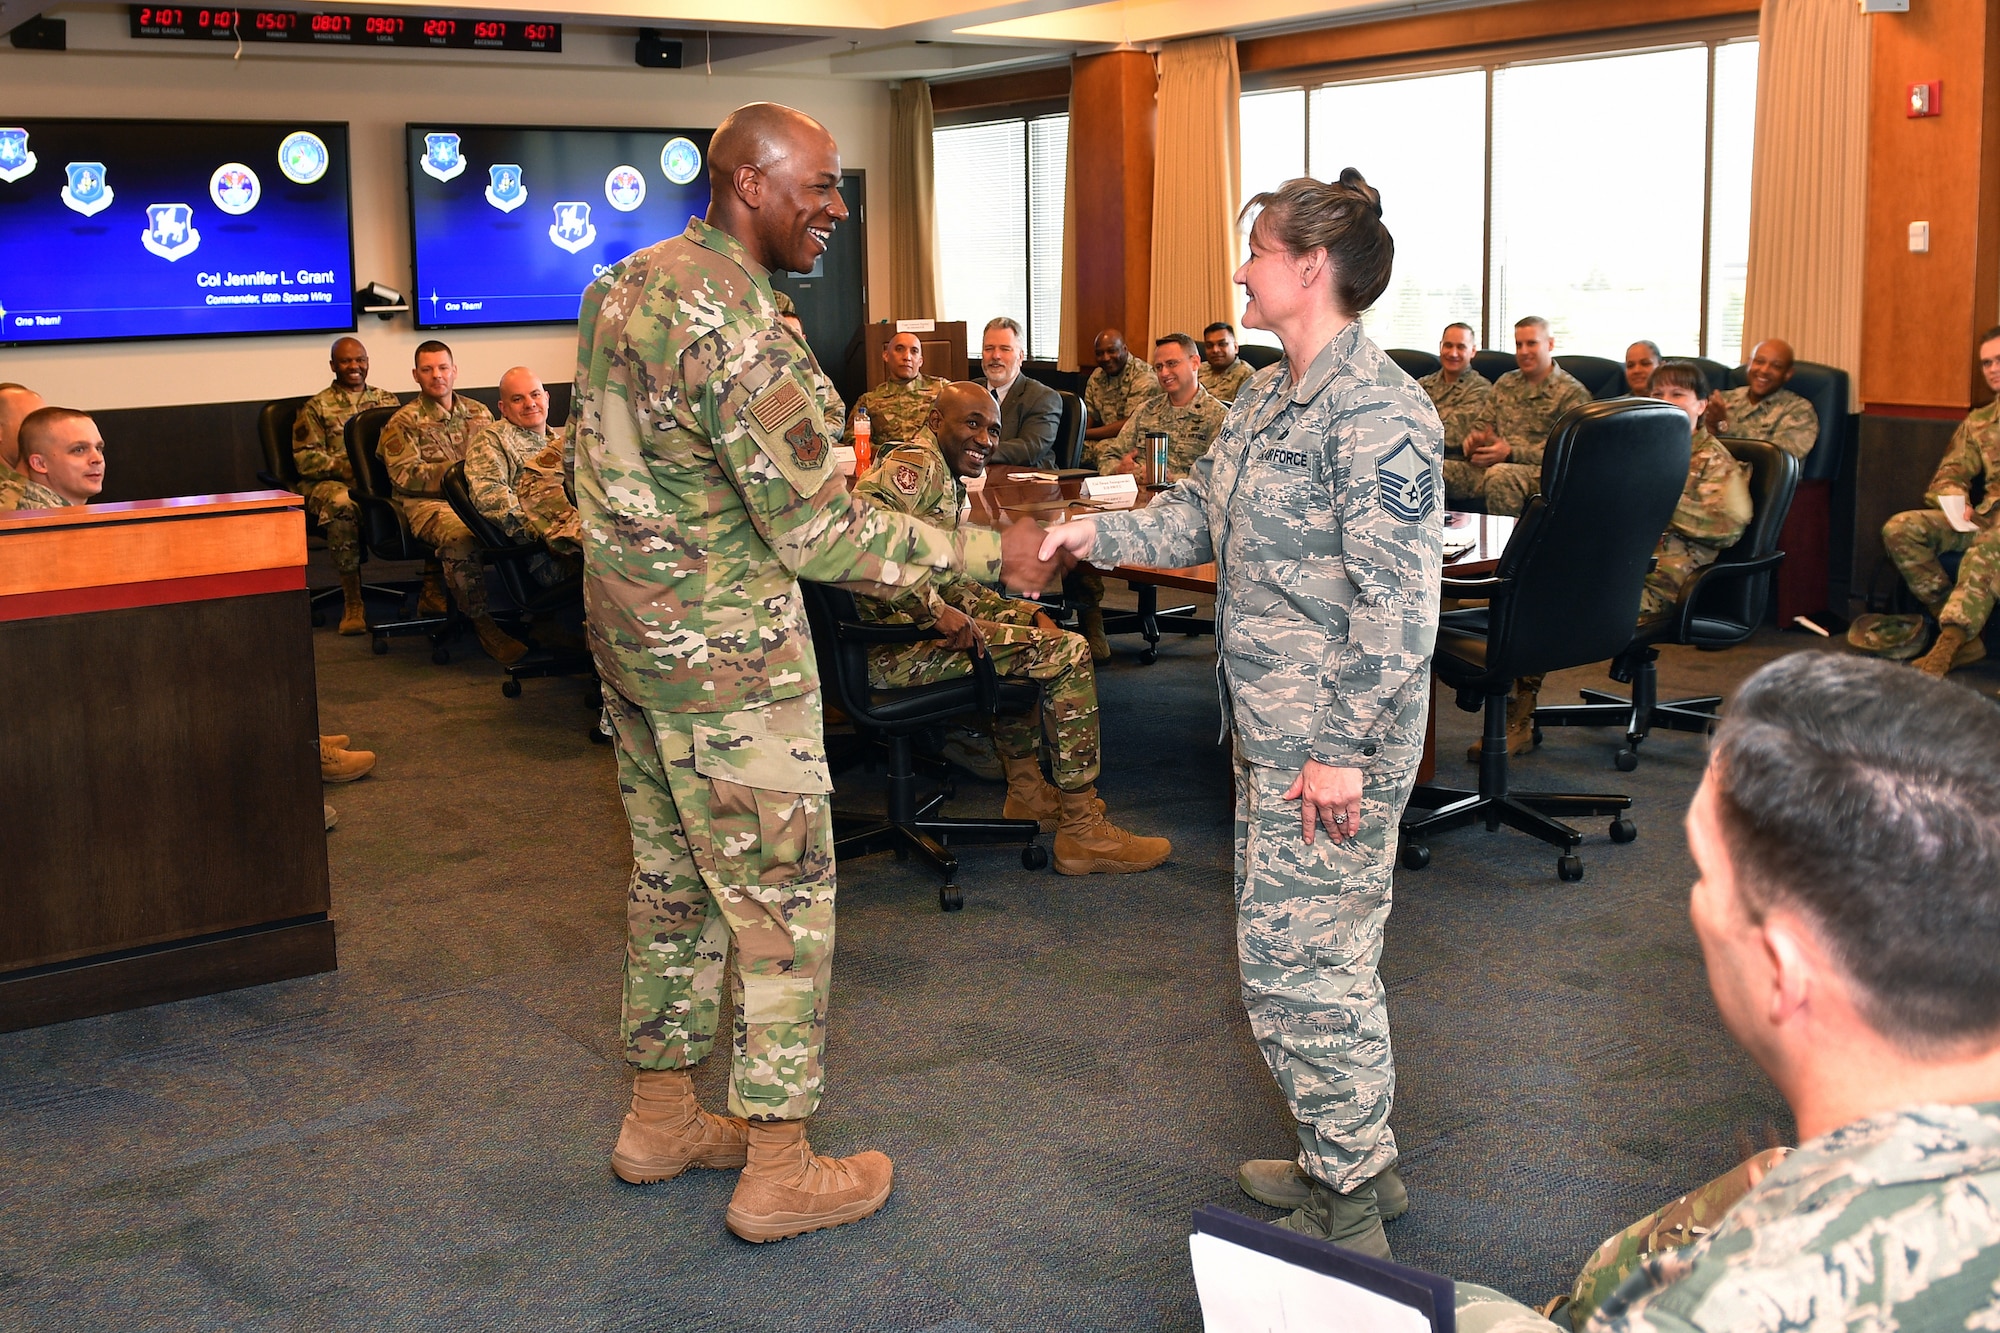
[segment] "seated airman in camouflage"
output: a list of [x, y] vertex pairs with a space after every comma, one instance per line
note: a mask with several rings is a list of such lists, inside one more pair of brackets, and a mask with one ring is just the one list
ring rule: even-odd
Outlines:
[[1783, 340], [1768, 339], [1756, 345], [1746, 368], [1747, 385], [1712, 393], [1707, 407], [1706, 426], [1714, 434], [1767, 441], [1802, 461], [1816, 444], [1819, 431], [1818, 416], [1809, 401], [1785, 387], [1793, 374], [1794, 350]]
[[[1466, 460], [1474, 471], [1460, 476], [1459, 484], [1481, 498], [1488, 513], [1519, 515], [1530, 497], [1538, 493], [1542, 459], [1548, 437], [1557, 423], [1568, 411], [1592, 401], [1588, 389], [1553, 361], [1555, 342], [1546, 320], [1536, 315], [1517, 320], [1514, 329], [1518, 369], [1501, 376], [1492, 389], [1487, 418], [1465, 440]], [[1453, 494], [1452, 468], [1447, 465], [1447, 495]]]
[[[1691, 458], [1683, 493], [1654, 553], [1654, 567], [1645, 577], [1639, 612], [1641, 621], [1667, 614], [1675, 605], [1689, 580], [1740, 538], [1754, 512], [1748, 485], [1750, 470], [1701, 426], [1709, 385], [1699, 365], [1687, 360], [1668, 360], [1651, 372], [1651, 396], [1675, 405], [1688, 414], [1693, 427]], [[1533, 716], [1543, 676], [1519, 677], [1508, 710], [1509, 755], [1524, 754], [1534, 747]], [[1483, 747], [1475, 741], [1468, 755], [1476, 763]]]
[[502, 375], [499, 386], [500, 420], [491, 422], [470, 439], [463, 468], [470, 498], [480, 513], [519, 541], [539, 543], [549, 550], [549, 558], [537, 557], [532, 566], [536, 578], [545, 584], [556, 583], [580, 570], [581, 539], [577, 512], [562, 483], [569, 449], [563, 430], [548, 426], [549, 395], [539, 378], [527, 367], [513, 367]]
[[[1004, 817], [1038, 820], [1043, 831], [1055, 833], [1054, 864], [1064, 874], [1144, 872], [1161, 864], [1172, 851], [1168, 839], [1134, 836], [1107, 820], [1094, 786], [1099, 770], [1098, 708], [1091, 654], [1079, 637], [1062, 630], [1030, 603], [1005, 598], [964, 575], [939, 574], [926, 586], [888, 601], [858, 598], [863, 616], [879, 623], [904, 623], [937, 630], [941, 639], [870, 649], [870, 684], [879, 689], [899, 688], [961, 677], [973, 669], [967, 650], [988, 655], [998, 675], [1042, 682], [1040, 715], [999, 715], [994, 720], [994, 738], [1007, 776]], [[962, 480], [982, 474], [987, 455], [999, 440], [1000, 410], [985, 386], [967, 382], [947, 385], [939, 394], [926, 429], [917, 440], [890, 450], [857, 488], [858, 496], [941, 529], [956, 530], [965, 493]], [[1053, 739], [1053, 786], [1043, 775], [1039, 751], [1045, 727]]]
[[1216, 321], [1205, 327], [1202, 340], [1203, 362], [1198, 373], [1200, 385], [1225, 405], [1230, 404], [1255, 373], [1255, 368], [1239, 357], [1235, 329], [1229, 322]]
[[900, 332], [891, 337], [881, 353], [888, 377], [858, 398], [850, 414], [842, 442], [851, 446], [855, 442], [854, 411], [867, 411], [871, 424], [871, 443], [878, 453], [891, 445], [914, 440], [928, 420], [936, 395], [949, 381], [922, 373], [923, 357], [921, 340], [916, 333]]
[[1157, 392], [1157, 382], [1149, 366], [1132, 356], [1122, 332], [1114, 327], [1099, 332], [1093, 344], [1095, 367], [1088, 376], [1081, 396], [1090, 418], [1086, 428], [1086, 440], [1091, 442], [1115, 438], [1134, 409], [1146, 398]]
[[[1883, 527], [1883, 543], [1913, 595], [1940, 627], [1936, 643], [1914, 665], [1935, 677], [1984, 658], [1986, 652], [1981, 635], [2000, 590], [2000, 399], [1971, 412], [1958, 426], [1924, 496], [1926, 508], [1895, 514]], [[2000, 393], [2000, 326], [1982, 337], [1977, 355], [1988, 388]], [[1954, 497], [1972, 531], [1959, 531], [1943, 511], [1948, 497]], [[1955, 581], [1946, 573], [1938, 558], [1942, 552], [1964, 552]], [[1975, 483], [1984, 488], [1981, 500], [1973, 506], [1970, 493]]]
[[18, 383], [0, 383], [0, 513], [7, 513], [16, 508], [29, 480], [19, 456], [18, 427], [27, 416], [45, 405], [40, 395]]
[[1981, 697], [1867, 657], [1801, 651], [1763, 667], [1737, 691], [1721, 723], [1685, 826], [1697, 873], [1689, 912], [1723, 1024], [1783, 1093], [1795, 1118], [1801, 1146], [1762, 1154], [1605, 1242], [1549, 1318], [1491, 1289], [1458, 1283], [1456, 1328], [1471, 1333], [1778, 1333], [1790, 1330], [1983, 1330], [2000, 1323], [2000, 935], [1994, 892], [2000, 866], [2000, 713]]
[[1416, 381], [1432, 400], [1444, 429], [1444, 478], [1448, 503], [1473, 505], [1484, 501], [1479, 489], [1482, 471], [1465, 460], [1465, 441], [1490, 415], [1491, 383], [1470, 366], [1476, 347], [1476, 334], [1470, 325], [1458, 321], [1445, 327], [1439, 343], [1439, 370]]
[[400, 406], [394, 393], [368, 385], [370, 361], [366, 347], [352, 336], [336, 339], [329, 355], [334, 381], [307, 400], [293, 423], [292, 451], [299, 476], [298, 489], [313, 520], [320, 525], [343, 589], [344, 603], [338, 633], [355, 636], [367, 631], [360, 573], [359, 509], [348, 490], [354, 479], [343, 436], [347, 422], [364, 409]]
[[18, 426], [19, 466], [27, 480], [15, 509], [24, 511], [85, 505], [102, 491], [105, 473], [105, 444], [92, 418], [79, 410], [47, 405], [27, 415]]
[[1187, 476], [1194, 464], [1208, 450], [1228, 411], [1224, 404], [1201, 386], [1198, 376], [1201, 356], [1191, 335], [1175, 333], [1156, 340], [1152, 364], [1159, 391], [1136, 405], [1115, 440], [1098, 447], [1098, 469], [1101, 474], [1123, 473], [1146, 476], [1151, 462], [1145, 455], [1147, 434], [1162, 433], [1168, 435], [1167, 481], [1177, 481]]

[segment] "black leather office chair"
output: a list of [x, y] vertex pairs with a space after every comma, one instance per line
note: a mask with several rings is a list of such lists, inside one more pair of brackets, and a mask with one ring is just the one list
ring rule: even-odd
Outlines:
[[1519, 368], [1517, 359], [1512, 351], [1475, 350], [1470, 367], [1490, 382], [1497, 382], [1500, 376]]
[[[265, 465], [256, 475], [268, 487], [301, 492], [301, 481], [292, 447], [292, 436], [298, 413], [309, 399], [302, 396], [268, 402], [260, 409], [257, 428]], [[324, 624], [323, 602], [342, 600], [343, 590], [337, 585], [309, 591], [312, 624], [317, 627]], [[408, 588], [385, 584], [371, 584], [363, 581], [363, 593], [399, 598], [405, 595]], [[325, 533], [309, 511], [304, 511], [308, 539], [324, 543]], [[367, 564], [366, 546], [360, 553], [360, 563]]]
[[1564, 416], [1551, 433], [1542, 468], [1541, 494], [1529, 502], [1492, 576], [1442, 580], [1444, 596], [1489, 600], [1489, 605], [1442, 615], [1433, 666], [1438, 679], [1456, 690], [1460, 708], [1485, 711], [1478, 790], [1420, 787], [1413, 794], [1401, 825], [1403, 866], [1419, 870], [1431, 859], [1426, 837], [1482, 820], [1490, 832], [1504, 824], [1563, 849], [1556, 868], [1564, 881], [1581, 879], [1580, 833], [1550, 814], [1612, 814], [1612, 840], [1625, 843], [1636, 836], [1626, 795], [1508, 791], [1506, 698], [1515, 678], [1604, 660], [1629, 645], [1652, 552], [1684, 486], [1691, 451], [1687, 418], [1679, 409], [1647, 398], [1588, 404]]
[[1625, 394], [1627, 390], [1622, 360], [1613, 360], [1597, 356], [1562, 354], [1554, 358], [1557, 365], [1578, 380], [1591, 394], [1594, 399], [1605, 399]]
[[1239, 358], [1259, 371], [1278, 362], [1283, 355], [1280, 347], [1259, 343], [1240, 343], [1239, 348]]
[[[525, 632], [532, 634], [536, 622], [555, 624], [564, 621], [581, 623], [583, 602], [581, 570], [546, 585], [532, 572], [535, 560], [551, 558], [539, 543], [519, 542], [472, 504], [462, 462], [453, 464], [441, 478], [441, 491], [449, 506], [481, 544], [483, 561], [494, 568]], [[536, 647], [520, 661], [504, 666], [507, 678], [500, 687], [505, 698], [520, 697], [522, 680], [574, 675], [596, 675], [593, 656], [580, 646], [573, 648]]]
[[937, 811], [956, 792], [949, 786], [920, 800], [911, 737], [967, 711], [1020, 713], [1038, 707], [1040, 687], [1033, 682], [999, 679], [986, 655], [973, 654], [973, 673], [953, 680], [895, 690], [872, 690], [867, 677], [867, 651], [871, 645], [911, 643], [940, 637], [935, 632], [906, 625], [880, 625], [861, 621], [852, 594], [836, 586], [802, 584], [816, 658], [833, 687], [834, 699], [859, 731], [886, 744], [888, 755], [885, 817], [854, 816], [834, 810], [836, 859], [890, 848], [902, 859], [912, 849], [929, 859], [946, 877], [940, 891], [940, 909], [953, 912], [963, 906], [953, 842], [1021, 845], [1021, 864], [1032, 871], [1047, 866], [1047, 850], [1035, 843], [1041, 829], [1035, 820], [948, 818]]
[[[415, 536], [394, 499], [392, 482], [378, 452], [382, 431], [397, 409], [380, 407], [362, 410], [346, 423], [344, 441], [354, 478], [349, 490], [360, 511], [360, 534], [365, 552], [384, 561], [432, 561], [437, 557], [430, 546]], [[446, 642], [462, 618], [455, 612], [440, 616], [423, 616], [410, 609], [394, 620], [370, 623], [373, 652], [386, 654], [390, 637], [423, 633], [430, 639], [434, 663], [449, 663], [450, 653]]]
[[1717, 721], [1722, 696], [1706, 696], [1661, 702], [1657, 698], [1658, 644], [1678, 643], [1716, 651], [1743, 643], [1765, 619], [1774, 573], [1786, 554], [1777, 546], [1799, 478], [1798, 460], [1763, 441], [1729, 439], [1722, 441], [1735, 457], [1750, 464], [1753, 515], [1740, 539], [1692, 577], [1675, 606], [1663, 616], [1641, 622], [1632, 643], [1612, 660], [1611, 678], [1633, 685], [1630, 700], [1606, 691], [1582, 690], [1585, 703], [1535, 709], [1535, 727], [1622, 725], [1627, 744], [1614, 755], [1617, 769], [1630, 772], [1638, 766], [1637, 748], [1654, 727], [1706, 735]]
[[1059, 469], [1075, 469], [1083, 467], [1083, 456], [1086, 439], [1087, 413], [1081, 398], [1077, 394], [1064, 390], [1057, 390], [1062, 405], [1054, 445], [1056, 464]]
[[1439, 371], [1441, 367], [1438, 357], [1432, 353], [1413, 349], [1392, 348], [1385, 350], [1385, 355], [1413, 378], [1419, 379]]

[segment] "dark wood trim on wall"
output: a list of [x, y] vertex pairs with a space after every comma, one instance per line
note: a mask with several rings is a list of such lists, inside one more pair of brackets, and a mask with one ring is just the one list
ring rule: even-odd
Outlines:
[[931, 84], [933, 114], [1048, 100], [1068, 98], [1071, 88], [1071, 68], [1064, 64], [959, 81]]

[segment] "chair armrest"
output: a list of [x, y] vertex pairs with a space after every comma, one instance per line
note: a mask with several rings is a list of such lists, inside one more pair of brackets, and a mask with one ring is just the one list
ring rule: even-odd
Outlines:
[[1486, 575], [1469, 578], [1454, 578], [1446, 575], [1441, 581], [1441, 593], [1446, 596], [1477, 598], [1490, 598], [1503, 595], [1513, 589], [1514, 579]]
[[863, 644], [902, 644], [941, 639], [943, 635], [933, 628], [924, 628], [908, 624], [882, 624], [866, 622], [843, 621], [836, 622], [836, 631], [839, 638]]
[[1675, 639], [1686, 643], [1696, 608], [1703, 591], [1712, 584], [1726, 580], [1747, 578], [1767, 574], [1778, 567], [1785, 558], [1785, 551], [1774, 551], [1763, 557], [1729, 564], [1712, 563], [1699, 570], [1683, 592], [1676, 617]]

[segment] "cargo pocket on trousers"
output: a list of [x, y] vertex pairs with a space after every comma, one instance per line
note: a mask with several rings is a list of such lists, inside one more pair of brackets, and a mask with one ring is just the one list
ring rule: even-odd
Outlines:
[[723, 883], [770, 886], [825, 874], [830, 860], [829, 817], [826, 804], [831, 784], [821, 738], [776, 735], [696, 725], [693, 731], [693, 768], [710, 784], [710, 852], [715, 862], [711, 869]]

